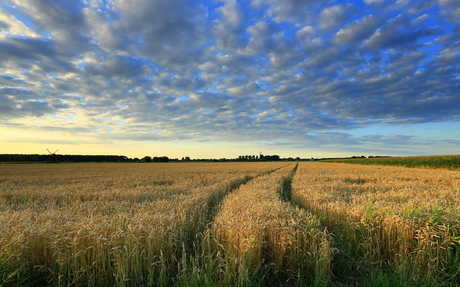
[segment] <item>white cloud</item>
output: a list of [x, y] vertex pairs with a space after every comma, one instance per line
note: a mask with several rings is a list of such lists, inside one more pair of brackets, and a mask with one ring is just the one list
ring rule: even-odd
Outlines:
[[374, 15], [367, 15], [360, 19], [354, 21], [338, 31], [335, 36], [335, 41], [341, 44], [352, 43], [364, 40], [373, 34], [378, 27], [383, 24], [382, 17]]
[[256, 83], [252, 82], [245, 85], [233, 87], [226, 89], [226, 92], [231, 95], [238, 96], [243, 96], [253, 94], [259, 91], [260, 89], [258, 85]]
[[284, 22], [289, 22], [294, 23], [297, 25], [302, 25], [309, 22], [313, 20], [314, 16], [314, 9], [319, 6], [318, 1], [308, 0], [304, 1], [294, 0], [270, 0], [266, 1], [258, 0], [252, 0], [252, 4], [255, 10], [267, 9], [267, 16], [273, 19], [274, 21], [279, 23]]
[[[277, 0], [244, 2], [230, 1], [204, 6], [202, 2], [181, 0], [131, 1], [58, 1], [54, 7], [51, 1], [27, 1], [16, 1], [17, 15], [7, 9], [0, 10], [0, 114], [3, 122], [25, 124], [35, 120], [36, 126], [74, 130], [79, 127], [82, 134], [97, 130], [100, 136], [118, 139], [158, 140], [203, 138], [233, 141], [238, 137], [243, 140], [272, 139], [279, 136], [289, 139], [312, 140], [304, 134], [309, 130], [325, 136], [321, 139], [344, 139], [352, 143], [355, 139], [329, 131], [333, 129], [351, 129], [380, 123], [423, 122], [458, 119], [459, 104], [455, 97], [458, 86], [458, 49], [459, 29], [455, 25], [445, 26], [446, 19], [453, 21], [459, 10], [452, 10], [456, 3], [442, 0], [439, 5], [400, 2], [382, 8], [383, 1], [365, 1], [368, 6], [313, 1]], [[397, 5], [406, 5], [411, 12]]]
[[247, 18], [245, 12], [239, 3], [228, 3], [218, 8], [218, 12], [222, 15], [221, 19], [214, 21], [214, 27], [216, 42], [216, 47], [223, 50], [228, 51], [236, 51], [245, 47], [247, 42], [246, 38], [243, 35], [246, 29], [247, 23], [246, 24]]
[[353, 7], [350, 3], [346, 5], [336, 5], [327, 7], [323, 9], [319, 15], [319, 28], [326, 30], [335, 30], [347, 20], [352, 17], [353, 11]]
[[460, 8], [460, 2], [456, 0], [438, 0], [441, 7], [445, 9], [455, 9]]
[[34, 31], [28, 27], [22, 22], [15, 17], [4, 10], [4, 9], [0, 8], [0, 35], [8, 36], [12, 36], [35, 37], [40, 36]]
[[303, 28], [299, 29], [296, 33], [297, 38], [302, 41], [303, 40], [307, 39], [312, 38], [314, 37], [316, 33], [316, 29], [312, 26], [304, 26]]
[[365, 3], [369, 5], [372, 4], [381, 4], [385, 1], [383, 0], [364, 0]]

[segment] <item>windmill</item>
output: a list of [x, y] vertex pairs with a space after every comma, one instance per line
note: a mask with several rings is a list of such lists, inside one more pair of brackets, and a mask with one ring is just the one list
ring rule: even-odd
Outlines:
[[262, 153], [262, 151], [260, 151], [259, 154], [259, 160], [262, 160], [264, 157]]
[[47, 149], [46, 149], [49, 153], [51, 158], [51, 162], [54, 163], [58, 163], [56, 156], [56, 154], [59, 149], [58, 149], [53, 153], [52, 153]]

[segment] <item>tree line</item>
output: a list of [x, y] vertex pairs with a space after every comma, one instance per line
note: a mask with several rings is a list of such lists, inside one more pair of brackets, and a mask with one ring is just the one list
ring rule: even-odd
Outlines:
[[0, 162], [126, 162], [130, 160], [127, 157], [122, 155], [56, 155], [24, 154], [0, 154]]
[[[182, 158], [181, 160], [176, 158], [172, 159], [166, 156], [145, 156], [141, 158], [131, 158], [121, 155], [72, 155], [50, 154], [0, 154], [0, 162], [6, 163], [11, 162], [23, 162], [27, 163], [40, 162], [47, 163], [68, 162], [72, 163], [79, 162], [142, 162], [146, 163], [153, 162], [173, 162], [204, 161], [211, 161], [215, 162], [222, 161], [275, 161], [282, 160], [279, 155], [250, 156], [239, 156], [238, 158], [230, 159], [220, 158], [222, 159], [192, 159], [187, 156]], [[290, 161], [295, 159], [289, 158]]]

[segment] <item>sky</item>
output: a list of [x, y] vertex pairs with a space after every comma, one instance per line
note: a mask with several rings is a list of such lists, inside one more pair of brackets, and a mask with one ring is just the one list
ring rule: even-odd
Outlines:
[[209, 1], [173, 0], [0, 0], [0, 153], [42, 154], [59, 149], [59, 154], [106, 154], [132, 157], [157, 156], [203, 158], [235, 158], [241, 155], [276, 154], [282, 157], [343, 157], [357, 155], [423, 155], [460, 154], [460, 0], [372, 0], [350, 1], [284, 0]]

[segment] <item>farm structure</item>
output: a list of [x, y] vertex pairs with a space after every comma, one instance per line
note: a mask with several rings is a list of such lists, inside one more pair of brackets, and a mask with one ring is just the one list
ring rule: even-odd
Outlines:
[[456, 171], [380, 166], [366, 166], [319, 162], [225, 162], [227, 163], [77, 164], [43, 165], [37, 164], [20, 165], [8, 164], [0, 165], [0, 286], [6, 286], [253, 286], [326, 286], [454, 286], [460, 284], [460, 173]]

